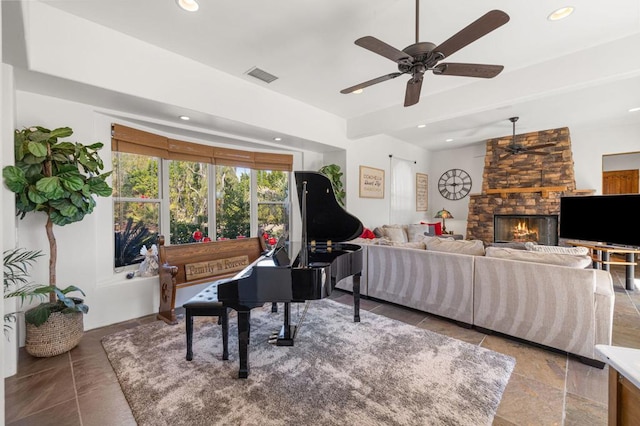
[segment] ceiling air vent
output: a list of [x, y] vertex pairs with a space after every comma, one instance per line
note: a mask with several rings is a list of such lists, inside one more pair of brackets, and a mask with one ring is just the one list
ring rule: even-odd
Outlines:
[[257, 67], [254, 67], [245, 73], [264, 82], [269, 83], [273, 82], [275, 80], [279, 78]]

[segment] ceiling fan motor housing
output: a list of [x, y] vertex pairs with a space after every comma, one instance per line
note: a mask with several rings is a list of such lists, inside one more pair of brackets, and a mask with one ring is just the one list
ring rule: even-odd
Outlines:
[[442, 55], [437, 52], [434, 52], [436, 45], [430, 42], [419, 42], [406, 47], [402, 50], [414, 59], [408, 63], [399, 63], [398, 66], [399, 71], [405, 73], [412, 73], [417, 66], [420, 69], [415, 71], [425, 72], [427, 70], [432, 68], [436, 64], [438, 60], [442, 59]]

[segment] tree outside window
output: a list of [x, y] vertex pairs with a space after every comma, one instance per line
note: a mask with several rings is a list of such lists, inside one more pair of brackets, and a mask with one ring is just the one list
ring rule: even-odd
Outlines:
[[241, 237], [248, 237], [250, 233], [250, 169], [240, 167], [222, 166], [216, 166], [216, 240], [229, 239]]
[[169, 204], [170, 226], [170, 244], [181, 244], [199, 241], [193, 236], [197, 231], [201, 232], [203, 238], [209, 236], [208, 197], [209, 187], [208, 182], [209, 164], [187, 161], [174, 161], [169, 161]]
[[289, 227], [289, 173], [281, 171], [256, 170], [257, 178], [258, 222], [259, 230], [259, 235], [262, 235], [269, 244], [274, 244], [277, 239], [288, 231]]

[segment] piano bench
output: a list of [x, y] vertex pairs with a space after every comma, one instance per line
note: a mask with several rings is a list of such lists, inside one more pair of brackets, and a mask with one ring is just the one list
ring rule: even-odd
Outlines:
[[222, 327], [223, 354], [221, 359], [228, 360], [228, 309], [217, 299], [217, 289], [218, 283], [215, 282], [200, 292], [182, 305], [185, 309], [187, 350], [186, 360], [191, 361], [193, 358], [192, 346], [193, 334], [193, 317], [198, 316], [218, 316], [218, 322]]

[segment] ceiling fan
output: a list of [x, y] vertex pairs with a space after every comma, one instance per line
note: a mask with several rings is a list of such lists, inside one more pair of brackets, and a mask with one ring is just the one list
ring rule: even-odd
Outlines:
[[398, 63], [398, 71], [340, 90], [344, 94], [348, 94], [360, 89], [407, 74], [411, 75], [406, 88], [404, 106], [407, 107], [419, 103], [420, 94], [424, 73], [429, 70], [438, 75], [448, 75], [485, 78], [492, 78], [498, 75], [503, 69], [503, 65], [496, 65], [461, 63], [438, 63], [459, 50], [508, 22], [510, 18], [505, 12], [498, 10], [492, 10], [479, 18], [438, 46], [430, 42], [419, 42], [419, 0], [416, 0], [416, 42], [401, 51], [372, 36], [366, 36], [356, 40], [355, 44]]
[[501, 147], [509, 153], [501, 155], [501, 158], [508, 155], [521, 154], [528, 153], [526, 154], [542, 155], [546, 155], [550, 153], [548, 152], [534, 151], [536, 150], [556, 145], [553, 143], [547, 143], [535, 145], [530, 146], [526, 147], [520, 144], [516, 143], [515, 123], [518, 121], [519, 117], [512, 117], [508, 119], [512, 122], [513, 128], [513, 134], [511, 142], [507, 146]]

